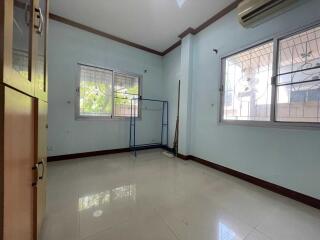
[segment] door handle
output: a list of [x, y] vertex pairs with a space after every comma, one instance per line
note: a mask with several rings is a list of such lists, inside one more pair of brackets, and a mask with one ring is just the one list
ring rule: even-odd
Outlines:
[[40, 161], [38, 164], [39, 167], [41, 164], [42, 168], [42, 172], [41, 176], [38, 176], [38, 179], [41, 180], [43, 179], [44, 175], [45, 168], [44, 165], [44, 159], [41, 159], [41, 163]]
[[39, 19], [38, 25], [36, 24], [34, 24], [34, 28], [36, 29], [36, 33], [40, 34], [41, 35], [43, 31], [44, 18], [42, 12], [41, 8], [35, 8], [35, 12], [39, 13], [37, 15], [37, 19]]
[[39, 164], [38, 163], [36, 164], [32, 167], [33, 172], [34, 171], [36, 171], [36, 177], [37, 175], [36, 180], [37, 181], [33, 182], [32, 183], [33, 188], [35, 186], [37, 186], [39, 173]]
[[[44, 165], [44, 159], [41, 159], [41, 162], [36, 163], [32, 168], [33, 171], [36, 171], [36, 181], [32, 183], [33, 188], [35, 186], [37, 186], [38, 181], [43, 179], [44, 177], [45, 168]], [[40, 166], [42, 167], [41, 175], [40, 177], [39, 170]]]

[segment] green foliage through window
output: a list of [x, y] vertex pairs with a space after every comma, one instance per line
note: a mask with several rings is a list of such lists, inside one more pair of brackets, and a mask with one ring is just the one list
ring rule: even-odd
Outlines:
[[79, 114], [84, 117], [91, 116], [102, 116], [129, 117], [131, 114], [131, 100], [133, 107], [133, 114], [138, 115], [138, 100], [134, 100], [139, 98], [139, 79], [138, 77], [120, 73], [114, 73], [110, 70], [80, 65], [80, 84], [78, 92], [79, 94]]

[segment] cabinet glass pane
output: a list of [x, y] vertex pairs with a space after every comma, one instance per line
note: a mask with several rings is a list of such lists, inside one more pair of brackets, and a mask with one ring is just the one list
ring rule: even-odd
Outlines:
[[46, 41], [46, 20], [47, 0], [40, 0], [40, 6], [39, 4], [40, 9], [38, 13], [42, 22], [37, 31], [38, 41], [38, 51], [36, 64], [37, 66], [37, 78], [38, 86], [37, 86], [41, 91], [45, 91], [46, 89], [46, 83], [45, 79], [46, 71], [45, 67]]
[[14, 0], [13, 25], [13, 52], [12, 50], [13, 56], [12, 55], [13, 63], [13, 68], [25, 78], [29, 80], [29, 56], [30, 52], [29, 49], [30, 33], [31, 11], [31, 4], [30, 0]]

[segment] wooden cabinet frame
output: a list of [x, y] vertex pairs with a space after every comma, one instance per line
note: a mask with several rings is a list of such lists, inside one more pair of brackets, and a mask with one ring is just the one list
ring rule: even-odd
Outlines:
[[[43, 31], [44, 37], [44, 68], [45, 66], [44, 73], [44, 88], [43, 90], [39, 88], [39, 78], [37, 78], [36, 74], [37, 68], [36, 70], [37, 63], [36, 63], [38, 51], [37, 44], [38, 44], [37, 39], [38, 35], [37, 35], [34, 30], [33, 38], [33, 42], [35, 43], [35, 45], [32, 52], [36, 53], [34, 54], [36, 55], [32, 58], [35, 59], [35, 60], [32, 65], [34, 69], [33, 70], [33, 75], [32, 77], [34, 81], [34, 95], [35, 97], [47, 102], [48, 98], [48, 70], [47, 66], [48, 40], [48, 31], [49, 11], [49, 1], [47, 0], [43, 0], [46, 4], [45, 14], [44, 19], [45, 17], [45, 23]], [[42, 0], [33, 0], [34, 2], [34, 9], [40, 7], [40, 1]]]
[[[17, 72], [13, 68], [12, 50], [13, 42], [13, 18], [14, 0], [3, 0], [0, 7], [4, 10], [1, 17], [3, 22], [3, 36], [1, 36], [2, 43], [1, 44], [3, 48], [3, 60], [2, 58], [3, 63], [2, 82], [18, 90], [28, 94], [32, 96], [34, 92], [34, 84], [32, 80], [32, 54], [29, 54], [28, 79], [24, 78]], [[30, 20], [30, 26], [34, 25], [34, 10], [33, 12], [34, 6], [33, 1], [31, 1], [31, 8], [32, 10]], [[29, 32], [30, 30], [29, 37], [29, 47], [31, 53], [32, 51], [32, 46], [33, 42], [32, 39], [32, 35], [33, 29], [30, 27]]]
[[45, 101], [47, 101], [48, 91], [47, 51], [47, 41], [49, 14], [49, 1], [45, 0], [46, 4], [45, 14], [44, 18], [46, 19], [43, 32], [45, 40], [44, 49], [44, 67], [45, 65], [44, 74], [44, 83], [45, 85], [43, 90], [38, 87], [39, 83], [37, 77], [37, 64], [38, 44], [37, 40], [38, 36], [34, 27], [37, 16], [35, 9], [39, 7], [40, 0], [30, 0], [30, 10], [29, 45], [28, 68], [28, 78], [24, 77], [13, 68], [13, 35], [14, 5], [14, 0], [2, 0], [0, 4], [0, 25], [5, 27], [1, 28], [0, 37], [0, 53], [2, 53], [0, 57], [0, 63], [3, 67], [0, 71], [1, 76], [0, 81], [5, 84], [20, 91]]

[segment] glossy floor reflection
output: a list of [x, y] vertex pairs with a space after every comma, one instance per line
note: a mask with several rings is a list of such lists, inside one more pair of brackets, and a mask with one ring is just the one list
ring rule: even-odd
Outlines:
[[49, 163], [49, 173], [47, 212], [42, 234], [42, 240], [177, 240], [277, 240], [311, 240], [320, 239], [320, 211], [296, 202], [194, 162], [168, 158], [161, 154], [162, 150], [139, 151], [137, 158], [128, 153]]

